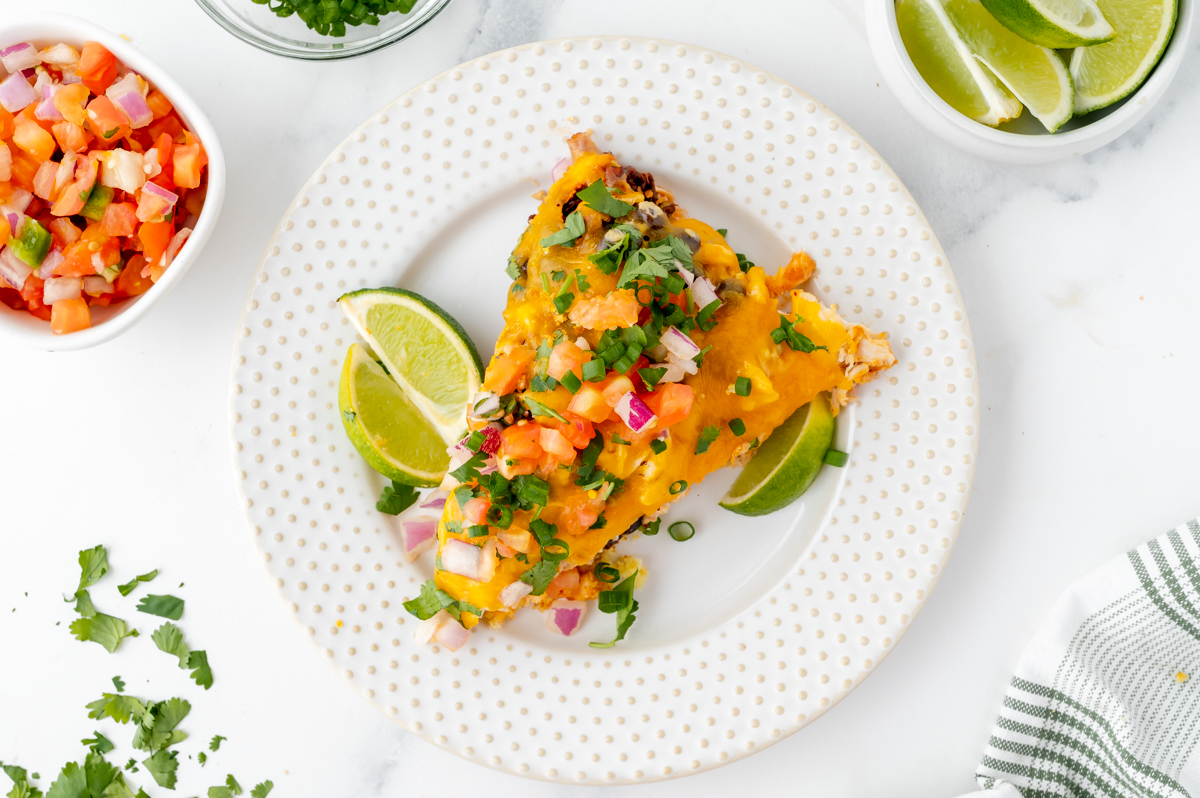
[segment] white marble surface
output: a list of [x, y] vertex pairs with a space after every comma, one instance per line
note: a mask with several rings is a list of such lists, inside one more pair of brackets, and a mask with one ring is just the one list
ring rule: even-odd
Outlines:
[[[622, 789], [635, 795], [729, 794], [751, 782], [762, 793], [807, 796], [940, 796], [967, 791], [1016, 656], [1048, 606], [1073, 577], [1200, 511], [1200, 415], [1195, 413], [1200, 349], [1192, 311], [1200, 283], [1196, 249], [1195, 132], [1200, 126], [1200, 60], [1191, 52], [1168, 96], [1133, 133], [1086, 158], [1031, 169], [994, 165], [952, 151], [917, 126], [884, 89], [848, 3], [813, 0], [544, 2], [540, 0], [457, 0], [425, 30], [393, 50], [331, 65], [286, 62], [234, 41], [186, 0], [42, 0], [126, 34], [177, 78], [210, 113], [226, 148], [230, 191], [217, 233], [186, 279], [139, 327], [111, 344], [83, 353], [47, 354], [0, 347], [0, 759], [48, 774], [83, 752], [77, 741], [99, 728], [125, 744], [132, 730], [87, 720], [84, 706], [122, 674], [134, 695], [191, 699], [178, 795], [197, 795], [233, 772], [245, 787], [270, 777], [279, 796], [456, 795], [473, 788], [503, 795], [546, 796], [590, 791], [500, 776], [434, 748], [391, 724], [346, 689], [295, 628], [256, 559], [235, 498], [227, 424], [227, 387], [235, 323], [260, 251], [284, 208], [314, 167], [362, 118], [411, 85], [468, 58], [519, 42], [570, 35], [633, 34], [682, 40], [734, 54], [800, 85], [838, 112], [882, 153], [913, 191], [943, 242], [959, 280], [975, 334], [984, 410], [973, 498], [949, 567], [919, 620], [876, 674], [815, 725], [745, 761], [693, 778]], [[92, 593], [101, 609], [132, 620], [138, 615], [113, 585], [157, 566], [156, 592], [175, 592], [189, 602], [182, 626], [192, 647], [207, 649], [217, 683], [201, 692], [146, 639], [128, 641], [117, 655], [72, 640], [65, 627], [73, 615], [61, 598], [77, 581], [76, 551], [100, 542], [109, 546], [115, 574]], [[190, 759], [213, 733], [230, 738], [204, 769]], [[0, 18], [29, 5], [1, 0]], [[110, 758], [128, 759], [127, 744]]]

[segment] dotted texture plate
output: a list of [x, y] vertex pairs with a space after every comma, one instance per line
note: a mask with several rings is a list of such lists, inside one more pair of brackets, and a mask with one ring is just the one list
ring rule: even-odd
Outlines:
[[[689, 774], [743, 757], [800, 729], [834, 705], [877, 667], [910, 625], [941, 573], [959, 529], [974, 469], [979, 411], [973, 347], [958, 289], [944, 254], [913, 198], [875, 152], [829, 110], [798, 89], [737, 60], [688, 45], [626, 38], [583, 38], [527, 45], [473, 60], [408, 92], [370, 118], [327, 159], [288, 209], [257, 271], [238, 334], [230, 393], [238, 489], [265, 565], [304, 632], [351, 688], [406, 728], [470, 760], [521, 775], [573, 783], [626, 783]], [[755, 225], [780, 253], [803, 246], [820, 267], [809, 287], [850, 319], [889, 333], [900, 363], [877, 381], [861, 387], [838, 432], [852, 456], [845, 470], [824, 469], [831, 486], [819, 506], [807, 503], [807, 535], [780, 556], [754, 593], [659, 644], [638, 635], [608, 651], [593, 651], [581, 639], [482, 629], [457, 653], [416, 645], [402, 603], [431, 572], [431, 562], [404, 563], [396, 546], [394, 520], [373, 510], [381, 483], [347, 442], [337, 415], [336, 388], [342, 357], [355, 336], [334, 302], [341, 293], [361, 286], [397, 284], [420, 289], [448, 280], [471, 301], [449, 308], [467, 323], [500, 330], [506, 253], [536, 202], [527, 199], [566, 151], [563, 136], [586, 127], [623, 162], [651, 170], [685, 207], [714, 224]], [[522, 214], [479, 245], [480, 261], [437, 262], [438, 242], [470, 242], [496, 202], [520, 194]], [[742, 531], [775, 518], [745, 519], [710, 509], [703, 521]], [[650, 575], [672, 576], [669, 562], [655, 561]], [[653, 624], [654, 607], [648, 593], [640, 612]], [[721, 569], [720, 546], [714, 546], [709, 572]], [[678, 551], [703, 551], [659, 537]], [[477, 336], [486, 360], [492, 341]]]

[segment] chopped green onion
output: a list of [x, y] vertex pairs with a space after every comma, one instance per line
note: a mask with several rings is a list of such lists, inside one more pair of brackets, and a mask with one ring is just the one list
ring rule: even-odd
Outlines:
[[641, 527], [641, 531], [644, 535], [651, 536], [657, 535], [660, 530], [662, 519], [657, 517], [655, 520]]
[[647, 390], [652, 390], [658, 382], [666, 374], [667, 368], [642, 368], [637, 371], [646, 386]]
[[720, 228], [716, 230], [723, 238], [727, 236], [728, 230], [724, 228]]
[[554, 538], [548, 543], [542, 546], [541, 552], [543, 560], [547, 560], [553, 562], [558, 562], [566, 559], [570, 553], [570, 547], [568, 543], [558, 538]]
[[829, 449], [823, 458], [823, 462], [832, 466], [840, 468], [845, 466], [848, 461], [848, 454], [839, 450]]
[[679, 480], [670, 486], [669, 491], [671, 495], [677, 495], [687, 489], [688, 485], [687, 481], [683, 480]]
[[629, 446], [627, 445], [631, 445], [631, 442], [623, 438], [616, 433], [612, 433], [611, 442], [615, 444]]
[[620, 571], [612, 565], [603, 562], [596, 565], [594, 573], [597, 579], [608, 584], [615, 584], [620, 578]]
[[750, 395], [752, 388], [752, 382], [748, 377], [740, 376], [735, 380], [735, 393], [739, 396], [746, 397]]
[[602, 360], [590, 360], [582, 365], [582, 374], [584, 381], [593, 382], [599, 382], [604, 379], [606, 370], [606, 363]]
[[485, 516], [485, 521], [490, 525], [502, 529], [507, 529], [511, 526], [513, 519], [513, 513], [510, 507], [498, 504], [491, 504], [488, 509]]
[[467, 530], [469, 537], [474, 538], [486, 536], [489, 534], [489, 527], [485, 524], [481, 524], [479, 525], [471, 525]]
[[748, 272], [749, 268], [754, 268], [755, 264], [747, 259], [742, 253], [735, 253], [740, 270], [744, 273]]
[[652, 439], [649, 444], [652, 450], [656, 454], [660, 454], [667, 449], [667, 444], [665, 441], [657, 439]]
[[542, 284], [545, 292], [548, 293], [550, 292], [550, 285], [548, 276], [545, 272], [541, 272], [541, 278]]
[[618, 341], [611, 346], [600, 352], [599, 355], [606, 363], [610, 365], [619, 359], [626, 352], [626, 345]]
[[696, 314], [696, 321], [701, 330], [709, 331], [716, 326], [717, 321], [712, 318], [716, 311], [721, 305], [720, 300], [713, 300]]
[[636, 345], [629, 345], [623, 355], [613, 363], [613, 368], [624, 375], [627, 372], [634, 366], [641, 354], [641, 348]]
[[478, 452], [480, 448], [485, 440], [484, 434], [481, 431], [477, 430], [471, 433], [467, 440], [466, 445], [472, 452]]
[[581, 380], [572, 372], [569, 371], [563, 374], [559, 382], [568, 389], [571, 393], [575, 393], [581, 388], [582, 384]]
[[669, 526], [668, 531], [671, 537], [677, 541], [685, 541], [691, 539], [695, 533], [695, 528], [690, 522], [684, 521], [680, 521], [674, 523]]
[[563, 314], [569, 310], [575, 299], [575, 295], [571, 292], [558, 295], [554, 298], [553, 303], [557, 312]]
[[678, 273], [670, 275], [663, 284], [669, 294], [680, 294], [686, 284], [684, 280]]
[[734, 418], [729, 421], [729, 427], [735, 436], [742, 436], [745, 432], [745, 423], [739, 418]]

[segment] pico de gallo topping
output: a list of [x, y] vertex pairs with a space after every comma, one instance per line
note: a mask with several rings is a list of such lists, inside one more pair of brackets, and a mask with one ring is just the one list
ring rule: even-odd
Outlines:
[[0, 60], [8, 74], [0, 82], [0, 303], [48, 321], [57, 335], [91, 327], [90, 307], [111, 305], [143, 294], [160, 279], [185, 244], [205, 203], [208, 158], [202, 143], [186, 127], [168, 98], [140, 75], [128, 69], [103, 45], [87, 41], [80, 50], [64, 42], [40, 49], [26, 42], [0, 48]]

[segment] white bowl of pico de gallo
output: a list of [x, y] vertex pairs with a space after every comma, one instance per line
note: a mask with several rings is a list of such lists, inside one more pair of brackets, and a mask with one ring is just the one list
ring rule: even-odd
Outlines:
[[42, 14], [0, 25], [0, 335], [25, 345], [46, 350], [78, 350], [110, 340], [136, 323], [181, 279], [210, 236], [223, 202], [225, 183], [223, 154], [214, 129], [204, 113], [165, 72], [122, 38], [81, 19], [63, 14]]

